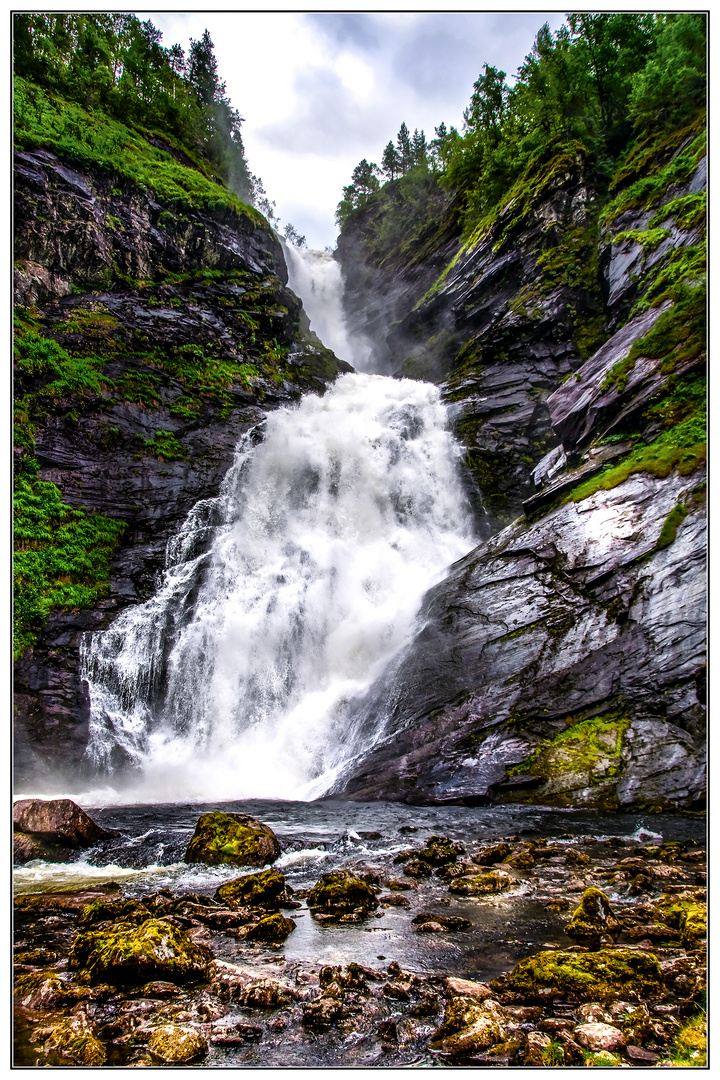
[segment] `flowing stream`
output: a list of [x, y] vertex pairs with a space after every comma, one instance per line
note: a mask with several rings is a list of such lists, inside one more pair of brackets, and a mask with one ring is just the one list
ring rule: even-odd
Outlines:
[[[84, 793], [84, 802], [157, 802], [251, 798], [313, 799], [325, 792], [350, 759], [368, 749], [349, 720], [349, 703], [365, 692], [410, 638], [423, 594], [475, 542], [459, 476], [459, 457], [436, 386], [360, 372], [341, 376], [322, 396], [306, 395], [299, 404], [271, 412], [261, 426], [243, 436], [217, 498], [197, 504], [168, 546], [163, 584], [148, 602], [126, 609], [106, 632], [87, 635], [82, 648], [83, 673], [90, 686], [91, 714], [89, 756], [102, 782], [97, 790]], [[338, 265], [328, 254], [289, 249], [290, 284], [302, 298], [314, 330], [340, 356], [359, 368], [369, 355], [365, 344], [351, 341], [342, 316], [342, 282]]]

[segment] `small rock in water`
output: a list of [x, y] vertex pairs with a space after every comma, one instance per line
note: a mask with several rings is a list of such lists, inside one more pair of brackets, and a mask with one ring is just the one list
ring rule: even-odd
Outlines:
[[156, 1028], [151, 1032], [147, 1045], [150, 1052], [169, 1064], [181, 1064], [198, 1060], [204, 1057], [208, 1051], [208, 1043], [204, 1036], [194, 1028], [170, 1024]]

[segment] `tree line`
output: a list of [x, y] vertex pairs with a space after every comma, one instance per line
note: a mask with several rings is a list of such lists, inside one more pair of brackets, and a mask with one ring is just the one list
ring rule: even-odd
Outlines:
[[379, 166], [364, 159], [357, 166], [337, 208], [336, 219], [341, 228], [385, 184], [427, 172], [435, 173], [439, 184], [457, 194], [467, 230], [494, 207], [538, 152], [544, 152], [554, 143], [574, 141], [582, 145], [592, 158], [599, 186], [608, 181], [615, 163], [631, 140], [641, 132], [679, 126], [695, 116], [706, 100], [706, 16], [702, 14], [589, 13], [568, 15], [567, 22], [554, 35], [546, 23], [537, 34], [533, 48], [510, 83], [501, 69], [485, 63], [475, 83], [470, 103], [463, 113], [462, 131], [441, 123], [429, 145], [422, 130], [411, 135], [404, 121], [395, 140], [387, 143]]

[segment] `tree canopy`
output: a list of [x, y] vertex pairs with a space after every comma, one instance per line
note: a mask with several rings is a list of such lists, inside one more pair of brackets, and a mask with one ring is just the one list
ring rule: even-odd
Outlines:
[[142, 21], [132, 14], [51, 14], [15, 14], [14, 19], [14, 73], [85, 107], [104, 111], [116, 119], [159, 132], [206, 159], [218, 177], [243, 199], [252, 200], [253, 182], [247, 166], [241, 134], [242, 119], [227, 97], [225, 85], [219, 78], [213, 44], [207, 29], [198, 41], [192, 41], [187, 57], [179, 45], [163, 48], [160, 33], [150, 20]]
[[[495, 206], [527, 167], [529, 160], [555, 142], [580, 143], [592, 161], [599, 186], [609, 179], [615, 163], [638, 133], [681, 125], [694, 117], [706, 102], [706, 17], [703, 13], [659, 14], [613, 12], [572, 14], [554, 34], [546, 23], [537, 33], [532, 49], [510, 82], [501, 69], [484, 63], [463, 116], [462, 132], [442, 124], [435, 128], [435, 137], [428, 146], [423, 132], [411, 132], [404, 121], [394, 143], [389, 141], [382, 155], [382, 175], [387, 183], [402, 183], [424, 171], [432, 171], [441, 185], [457, 193], [467, 230]], [[336, 217], [341, 228], [370, 196], [354, 188], [354, 179], [339, 205]]]

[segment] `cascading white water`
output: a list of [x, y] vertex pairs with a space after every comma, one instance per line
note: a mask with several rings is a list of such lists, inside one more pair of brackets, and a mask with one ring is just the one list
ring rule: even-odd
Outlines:
[[198, 504], [168, 548], [164, 583], [151, 601], [125, 610], [106, 632], [85, 636], [82, 662], [91, 693], [90, 757], [101, 771], [136, 766], [103, 796], [110, 801], [167, 801], [251, 797], [312, 798], [326, 790], [351, 753], [345, 722], [347, 704], [368, 688], [407, 641], [424, 592], [472, 545], [471, 527], [458, 475], [458, 449], [447, 429], [445, 409], [434, 385], [367, 374], [342, 375], [323, 397], [308, 395], [297, 405], [268, 414], [261, 442], [258, 430], [242, 439], [217, 499]]
[[374, 371], [371, 360], [371, 344], [359, 335], [351, 335], [348, 329], [343, 308], [344, 285], [340, 264], [329, 252], [303, 249], [290, 245], [283, 244], [288, 272], [288, 286], [301, 298], [312, 329], [327, 348], [331, 349], [339, 358], [349, 363], [358, 371]]

